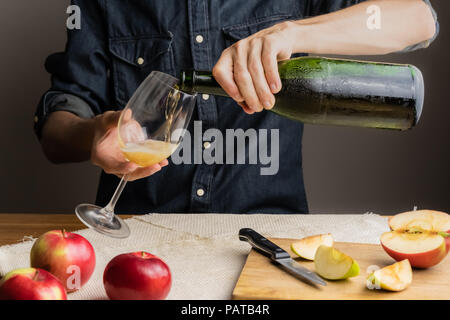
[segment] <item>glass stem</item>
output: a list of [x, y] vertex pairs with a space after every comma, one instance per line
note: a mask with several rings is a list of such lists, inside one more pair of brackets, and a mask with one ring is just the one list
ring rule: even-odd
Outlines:
[[127, 183], [127, 177], [128, 176], [124, 175], [115, 191], [115, 192], [107, 206], [100, 210], [100, 213], [107, 217], [108, 219], [112, 219], [114, 215], [114, 210], [117, 202], [124, 188]]

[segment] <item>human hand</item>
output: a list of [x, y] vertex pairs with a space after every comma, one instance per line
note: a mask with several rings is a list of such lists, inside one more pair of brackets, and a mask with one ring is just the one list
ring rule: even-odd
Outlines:
[[293, 32], [296, 25], [292, 22], [286, 21], [260, 31], [247, 38], [241, 40], [224, 50], [219, 60], [213, 69], [213, 76], [226, 92], [232, 98], [249, 114], [272, 108], [275, 102], [274, 94], [278, 93], [281, 89], [282, 85], [278, 71], [278, 61], [282, 60], [289, 59], [293, 51]]
[[[168, 160], [166, 159], [157, 164], [147, 167], [141, 167], [127, 160], [121, 150], [118, 137], [118, 122], [122, 112], [109, 111], [96, 117], [95, 122], [94, 137], [91, 152], [91, 162], [95, 165], [101, 167], [106, 173], [115, 175], [119, 177], [127, 176], [127, 181], [133, 181], [150, 176], [159, 171], [164, 167], [168, 165]], [[132, 130], [133, 125], [128, 125], [127, 134], [132, 135], [137, 135], [142, 134], [139, 124], [135, 123], [135, 130]], [[124, 121], [131, 121], [131, 113], [124, 116]]]

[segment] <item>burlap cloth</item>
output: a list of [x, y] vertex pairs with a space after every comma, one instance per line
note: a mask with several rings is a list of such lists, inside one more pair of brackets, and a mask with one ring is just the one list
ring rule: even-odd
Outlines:
[[[388, 230], [387, 219], [376, 214], [346, 215], [256, 215], [202, 214], [151, 214], [127, 219], [132, 235], [125, 240], [111, 239], [86, 228], [78, 232], [90, 241], [95, 248], [97, 263], [95, 271], [89, 282], [77, 292], [69, 294], [69, 299], [106, 299], [102, 278], [104, 268], [111, 259], [118, 254], [143, 250], [161, 257], [169, 266], [172, 273], [173, 283], [168, 299], [230, 299], [233, 290], [250, 248], [249, 244], [239, 241], [237, 234], [240, 228], [245, 227], [253, 228], [265, 236], [285, 238], [299, 238], [310, 235], [331, 232], [337, 241], [368, 243], [379, 243], [379, 237], [381, 233]], [[19, 244], [0, 247], [0, 274], [4, 275], [8, 271], [29, 266], [29, 254], [33, 241], [29, 239]]]

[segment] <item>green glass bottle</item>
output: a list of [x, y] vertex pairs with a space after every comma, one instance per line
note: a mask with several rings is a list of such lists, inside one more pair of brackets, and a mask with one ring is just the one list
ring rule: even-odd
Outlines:
[[[282, 83], [282, 90], [275, 95], [276, 101], [272, 111], [282, 116], [304, 123], [404, 130], [409, 129], [416, 125], [420, 117], [424, 100], [424, 86], [422, 74], [419, 69], [411, 65], [391, 64], [316, 57], [300, 57], [289, 60], [279, 62], [279, 72]], [[180, 79], [180, 89], [184, 91], [223, 96], [228, 96], [213, 77], [210, 71], [182, 71]]]

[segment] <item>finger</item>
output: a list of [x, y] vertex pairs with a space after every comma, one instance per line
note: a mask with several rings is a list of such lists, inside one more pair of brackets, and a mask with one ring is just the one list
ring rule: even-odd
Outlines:
[[132, 110], [127, 108], [127, 109], [123, 111], [123, 120], [125, 123], [131, 120], [132, 118]]
[[133, 163], [128, 162], [120, 167], [115, 168], [114, 172], [109, 173], [114, 174], [120, 178], [126, 175], [130, 177], [135, 180], [148, 176], [160, 170], [168, 165], [168, 160], [166, 159], [157, 164], [149, 167], [140, 167]]
[[241, 106], [245, 113], [249, 114], [250, 115], [254, 114], [255, 112], [247, 106], [245, 102], [240, 102], [242, 103], [237, 103]]
[[136, 164], [132, 162], [128, 162], [128, 161], [124, 163], [119, 165], [117, 168], [118, 172], [124, 174], [129, 174], [139, 169], [141, 167]]
[[127, 175], [127, 181], [134, 181], [140, 179], [145, 178], [154, 174], [160, 171], [162, 167], [158, 164], [156, 164], [149, 167], [142, 167], [137, 169], [131, 173]]
[[[121, 124], [120, 131], [120, 135], [122, 139], [125, 144], [130, 143], [135, 143], [141, 141], [146, 140], [146, 130], [142, 128], [142, 127], [137, 121], [133, 119], [134, 120], [130, 120], [126, 123]], [[125, 113], [124, 116], [125, 118]]]
[[233, 77], [233, 62], [232, 57], [229, 50], [225, 50], [222, 54], [219, 60], [212, 70], [213, 76], [219, 84], [231, 98], [237, 102], [243, 101], [243, 97], [242, 97], [236, 84]]
[[114, 165], [109, 164], [103, 166], [103, 170], [108, 174], [123, 175], [129, 174], [133, 172], [139, 168], [139, 166], [131, 162], [115, 162]]
[[270, 43], [266, 41], [263, 45], [261, 59], [264, 70], [265, 76], [270, 89], [273, 94], [278, 93], [281, 89], [282, 85], [278, 70], [277, 54]]
[[248, 48], [242, 45], [240, 46], [236, 46], [233, 57], [234, 64], [233, 69], [235, 83], [237, 84], [238, 88], [245, 101], [247, 106], [253, 111], [258, 112], [263, 110], [262, 104], [259, 100], [254, 87], [253, 83], [252, 78], [247, 67], [248, 52]]
[[121, 111], [108, 111], [104, 113], [102, 119], [102, 124], [105, 130], [112, 128], [117, 127], [118, 123], [119, 120], [122, 113]]
[[248, 67], [253, 83], [255, 90], [259, 100], [262, 104], [265, 109], [271, 109], [275, 102], [275, 98], [272, 93], [270, 89], [265, 76], [263, 67], [261, 59], [262, 49], [262, 42], [259, 40], [253, 40], [253, 44], [250, 48], [248, 59]]
[[159, 165], [162, 167], [164, 167], [168, 165], [169, 163], [167, 159], [164, 160], [159, 163]]

